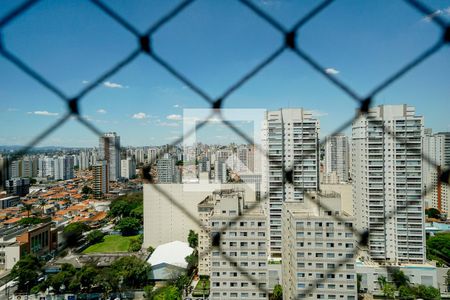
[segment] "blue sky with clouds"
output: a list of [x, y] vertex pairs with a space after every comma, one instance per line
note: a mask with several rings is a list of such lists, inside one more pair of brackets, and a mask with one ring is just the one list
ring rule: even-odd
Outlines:
[[[347, 0], [336, 1], [298, 32], [298, 45], [361, 95], [365, 95], [386, 77], [391, 74], [439, 39], [442, 33], [437, 26], [402, 1], [370, 1]], [[136, 45], [135, 38], [88, 1], [40, 1], [2, 31], [4, 46], [69, 95], [74, 95], [105, 70], [132, 51]], [[237, 1], [199, 0], [190, 5], [172, 21], [159, 29], [152, 41], [154, 50], [212, 97], [218, 96], [283, 42], [283, 36]], [[147, 56], [140, 55], [137, 59], [95, 89], [82, 100], [80, 108], [83, 115], [102, 131], [117, 131], [124, 145], [157, 145], [171, 142], [182, 133], [183, 108], [208, 108], [207, 103]], [[224, 103], [224, 108], [239, 108], [276, 109], [282, 107], [303, 107], [314, 112], [320, 119], [322, 136], [331, 132], [355, 113], [356, 103], [287, 49], [279, 58], [230, 96]], [[65, 113], [65, 103], [0, 56], [0, 145], [23, 145], [60, 118]], [[450, 110], [450, 47], [446, 46], [429, 59], [378, 95], [374, 104], [394, 104], [407, 103], [415, 106], [418, 113], [425, 116], [425, 125], [436, 131], [450, 130], [448, 114]], [[106, 3], [142, 32], [176, 5], [179, 1], [127, 1], [113, 0]], [[317, 1], [294, 1], [260, 0], [253, 2], [288, 28], [315, 6]], [[76, 121], [71, 119], [39, 145], [92, 146], [97, 144], [97, 136]], [[201, 135], [203, 142], [238, 141], [238, 137], [230, 132], [225, 136], [212, 126], [207, 126]], [[431, 1], [426, 3], [445, 19], [450, 22], [450, 1]], [[22, 1], [5, 1], [0, 6], [1, 18]]]

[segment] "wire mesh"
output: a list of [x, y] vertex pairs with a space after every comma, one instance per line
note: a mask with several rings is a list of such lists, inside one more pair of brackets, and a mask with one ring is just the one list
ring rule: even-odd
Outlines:
[[[25, 154], [54, 131], [73, 117], [96, 135], [101, 136], [103, 132], [89, 121], [81, 116], [79, 106], [80, 101], [107, 79], [114, 75], [141, 55], [145, 55], [159, 65], [210, 105], [212, 112], [207, 119], [203, 121], [186, 135], [174, 141], [170, 146], [175, 146], [188, 136], [205, 125], [213, 116], [217, 116], [237, 134], [249, 143], [253, 143], [253, 139], [240, 129], [224, 118], [220, 110], [225, 107], [227, 98], [275, 60], [285, 51], [289, 51], [294, 54], [327, 80], [341, 90], [351, 99], [357, 103], [359, 108], [354, 117], [337, 128], [330, 136], [340, 133], [351, 125], [354, 120], [367, 114], [376, 96], [411, 70], [426, 60], [450, 42], [450, 26], [440, 15], [434, 16], [431, 20], [442, 32], [441, 37], [433, 44], [415, 58], [380, 83], [365, 96], [360, 95], [348, 85], [325, 71], [325, 67], [318, 62], [313, 57], [298, 46], [298, 32], [335, 1], [327, 0], [321, 2], [308, 13], [297, 21], [291, 28], [286, 28], [275, 19], [261, 9], [250, 0], [240, 0], [243, 9], [247, 9], [263, 20], [269, 26], [275, 29], [283, 38], [283, 43], [277, 47], [266, 57], [217, 97], [212, 97], [154, 50], [152, 38], [154, 34], [184, 11], [190, 7], [194, 0], [187, 0], [183, 1], [153, 24], [146, 30], [142, 32], [137, 29], [127, 20], [123, 18], [105, 3], [100, 0], [91, 0], [92, 4], [126, 30], [136, 38], [136, 48], [110, 68], [99, 75], [97, 79], [88, 84], [74, 96], [69, 96], [38, 72], [28, 65], [12, 52], [7, 49], [3, 41], [3, 29], [39, 2], [38, 0], [28, 0], [14, 9], [0, 20], [0, 55], [66, 103], [67, 107], [67, 113], [25, 146], [12, 154], [10, 161]], [[187, 211], [180, 203], [155, 185], [156, 189], [198, 225], [204, 227], [197, 217]], [[151, 167], [161, 155], [169, 149], [160, 149], [157, 156], [142, 168], [141, 174], [146, 182], [153, 183], [153, 179], [150, 173]], [[422, 14], [429, 15], [433, 14], [433, 10], [420, 1], [414, 0], [403, 0], [410, 6]], [[358, 232], [353, 228], [354, 233], [359, 237], [359, 246], [367, 246], [369, 232]], [[212, 249], [221, 249], [220, 236], [213, 238], [213, 245], [202, 255], [208, 255]], [[442, 183], [449, 184], [449, 169], [443, 171], [438, 180]], [[344, 259], [336, 264], [335, 268], [329, 270], [327, 274], [335, 272], [350, 259]], [[409, 205], [393, 210], [384, 220], [390, 219]], [[386, 127], [384, 131], [401, 143], [405, 143]], [[436, 163], [421, 153], [423, 160], [436, 167]], [[306, 289], [305, 294], [311, 294], [317, 287], [315, 283], [310, 289]], [[289, 183], [291, 176], [283, 176], [283, 185]], [[250, 281], [257, 282], [257, 278], [247, 275]], [[267, 287], [260, 287], [261, 291], [268, 294]], [[327, 209], [322, 202], [315, 202], [324, 209]], [[233, 262], [232, 257], [225, 256], [226, 261]], [[326, 280], [326, 276], [322, 279], [317, 279], [317, 284]], [[260, 203], [267, 201], [267, 197], [263, 197]], [[243, 271], [240, 266], [235, 266], [238, 271]], [[424, 195], [435, 187], [423, 192]], [[289, 175], [289, 170], [285, 170], [285, 175]], [[263, 149], [257, 149], [266, 155]], [[220, 230], [226, 231], [228, 226]], [[322, 146], [326, 139], [321, 142]]]

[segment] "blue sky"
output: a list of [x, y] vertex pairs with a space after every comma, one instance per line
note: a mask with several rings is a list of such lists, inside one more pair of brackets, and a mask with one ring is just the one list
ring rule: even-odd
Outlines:
[[[380, 82], [439, 39], [441, 32], [437, 26], [402, 1], [374, 1], [347, 0], [336, 1], [298, 32], [298, 45], [327, 68], [333, 69], [336, 76], [362, 95], [366, 94]], [[134, 49], [136, 41], [133, 36], [87, 1], [55, 1], [41, 1], [5, 28], [2, 33], [4, 46], [69, 95], [74, 95], [96, 77]], [[193, 3], [171, 22], [163, 26], [153, 37], [154, 50], [177, 69], [214, 98], [267, 56], [282, 43], [282, 36], [243, 5], [235, 1], [204, 0]], [[182, 109], [207, 108], [207, 103], [147, 56], [140, 55], [136, 60], [94, 90], [82, 100], [80, 108], [83, 115], [102, 131], [117, 131], [124, 145], [157, 145], [171, 142], [182, 133]], [[303, 107], [314, 112], [321, 122], [321, 136], [330, 133], [354, 114], [355, 102], [292, 53], [286, 50], [280, 57], [229, 97], [224, 104], [225, 108], [276, 109], [282, 107]], [[65, 112], [65, 103], [0, 56], [0, 145], [23, 145], [60, 118]], [[450, 47], [446, 46], [429, 59], [378, 95], [374, 104], [394, 104], [407, 103], [416, 107], [417, 113], [425, 116], [425, 126], [437, 131], [450, 131], [450, 108]], [[176, 5], [178, 1], [115, 1], [106, 1], [108, 5], [142, 32]], [[318, 1], [292, 1], [260, 0], [254, 2], [286, 27], [290, 27], [316, 5]], [[92, 146], [97, 144], [97, 137], [77, 121], [70, 120], [38, 145]], [[228, 132], [226, 136], [217, 132], [217, 126], [207, 126], [199, 137], [207, 143], [240, 141], [237, 135]], [[425, 2], [446, 20], [450, 22], [450, 1], [430, 1]], [[22, 1], [4, 1], [0, 7], [1, 18]]]

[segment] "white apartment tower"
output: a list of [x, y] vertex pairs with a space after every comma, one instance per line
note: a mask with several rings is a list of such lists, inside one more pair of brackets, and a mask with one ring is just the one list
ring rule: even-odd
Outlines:
[[120, 177], [120, 171], [121, 173], [120, 164], [120, 137], [114, 132], [105, 133], [105, 134], [99, 138], [99, 160], [106, 160], [108, 165], [109, 173], [109, 181], [117, 181]]
[[335, 174], [338, 182], [328, 182], [334, 184], [348, 182], [349, 176], [349, 145], [347, 136], [341, 134], [337, 134], [332, 136], [327, 137], [325, 143], [325, 174], [328, 175]]
[[292, 202], [286, 201], [283, 206], [283, 265], [282, 269], [283, 275], [283, 299], [289, 300], [300, 299], [334, 299], [357, 300], [357, 279], [355, 265], [357, 240], [353, 230], [354, 217], [341, 210], [341, 202], [340, 195], [336, 193], [323, 194], [318, 196], [311, 192], [310, 198], [324, 204], [325, 209], [305, 199], [306, 203]]
[[158, 159], [156, 164], [157, 168], [158, 183], [173, 183], [177, 182], [175, 161], [170, 155], [166, 153], [163, 158]]
[[220, 233], [220, 248], [213, 246], [210, 256], [210, 283], [210, 299], [218, 300], [239, 299], [267, 299], [266, 287], [267, 275], [267, 258], [266, 217], [262, 208], [252, 203], [246, 203], [242, 192], [226, 191], [222, 191], [215, 204], [209, 220], [212, 236]]
[[446, 213], [448, 217], [450, 202], [450, 185], [443, 183], [438, 180], [440, 176], [446, 169], [450, 167], [450, 132], [442, 132], [434, 134], [428, 129], [425, 134], [423, 145], [423, 154], [435, 164], [430, 163], [428, 160], [424, 159], [423, 164], [423, 187], [426, 192], [425, 198], [431, 206], [431, 207], [436, 208], [442, 213]]
[[133, 157], [128, 157], [128, 158], [121, 160], [121, 177], [124, 178], [129, 179], [133, 178], [136, 174], [136, 162]]
[[304, 198], [304, 193], [310, 191], [317, 191], [319, 187], [318, 177], [319, 165], [318, 145], [319, 121], [302, 108], [288, 108], [274, 111], [267, 111], [263, 127], [262, 144], [266, 154], [263, 165], [264, 170], [262, 183], [263, 189], [267, 195], [269, 226], [270, 250], [271, 257], [281, 257], [282, 249], [282, 206], [284, 201], [293, 201], [302, 202]]
[[422, 159], [421, 155], [423, 134], [423, 117], [416, 115], [414, 107], [406, 105], [380, 105], [369, 110], [368, 115], [359, 118], [353, 122], [352, 133], [352, 181], [353, 207], [357, 228], [361, 230], [369, 230], [368, 252], [371, 259], [381, 262], [398, 263], [423, 263], [425, 259], [425, 240], [423, 204], [422, 195]]

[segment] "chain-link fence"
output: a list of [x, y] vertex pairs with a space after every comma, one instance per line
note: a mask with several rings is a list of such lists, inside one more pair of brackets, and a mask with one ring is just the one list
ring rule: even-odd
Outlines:
[[[254, 144], [253, 139], [240, 129], [224, 118], [221, 109], [225, 107], [228, 98], [262, 70], [277, 59], [284, 52], [289, 51], [305, 62], [324, 78], [340, 89], [352, 100], [358, 104], [359, 108], [355, 116], [336, 129], [330, 136], [341, 132], [350, 126], [356, 118], [366, 115], [378, 94], [400, 79], [407, 73], [434, 54], [450, 42], [450, 25], [439, 15], [433, 15], [434, 11], [422, 2], [414, 0], [403, 1], [421, 14], [434, 16], [431, 20], [442, 32], [437, 41], [411, 61], [380, 83], [366, 95], [359, 95], [354, 89], [331, 74], [327, 73], [322, 65], [300, 47], [298, 32], [335, 1], [329, 0], [322, 1], [292, 26], [288, 29], [250, 0], [240, 0], [243, 9], [249, 10], [264, 21], [270, 27], [274, 28], [283, 38], [283, 42], [274, 48], [272, 52], [222, 93], [216, 97], [212, 97], [166, 60], [155, 49], [152, 37], [163, 27], [192, 5], [193, 0], [182, 1], [168, 13], [159, 19], [144, 32], [140, 31], [105, 3], [99, 0], [91, 0], [92, 4], [129, 32], [136, 40], [136, 46], [130, 53], [87, 85], [74, 96], [69, 96], [62, 90], [6, 48], [2, 38], [4, 28], [40, 1], [30, 0], [23, 3], [0, 20], [0, 55], [10, 62], [65, 102], [67, 106], [67, 113], [56, 122], [37, 136], [26, 146], [12, 154], [10, 161], [27, 153], [39, 142], [46, 138], [56, 129], [63, 125], [71, 118], [75, 118], [95, 134], [101, 137], [103, 133], [87, 119], [80, 115], [79, 105], [80, 101], [106, 80], [117, 73], [141, 55], [145, 55], [159, 65], [210, 105], [211, 113], [207, 119], [200, 122], [187, 134], [170, 144], [176, 146], [196, 130], [201, 129], [212, 117], [219, 118], [237, 134], [250, 144]], [[180, 203], [155, 185], [156, 189], [166, 197], [179, 209], [201, 227], [203, 226], [198, 217], [188, 212]], [[151, 167], [155, 162], [156, 158], [142, 168], [142, 175], [147, 182], [152, 183]], [[367, 245], [369, 233], [356, 231], [353, 227], [354, 232], [359, 238], [360, 247]], [[317, 279], [317, 285], [327, 279], [326, 275], [337, 271], [340, 265], [344, 264], [350, 259], [345, 259], [336, 263], [336, 267], [329, 270], [322, 279]], [[404, 147], [408, 148], [407, 140], [398, 138], [387, 126], [384, 131], [391, 136]], [[449, 169], [442, 171], [438, 182], [445, 184], [449, 184]], [[283, 184], [292, 183], [292, 170], [284, 170]], [[220, 235], [212, 237], [211, 249], [221, 248]], [[397, 212], [407, 207], [407, 203], [404, 207], [398, 208], [385, 217], [385, 220], [395, 216]], [[437, 167], [433, 161], [421, 153], [424, 161]], [[307, 296], [318, 286], [315, 284], [304, 292]], [[156, 157], [159, 157], [170, 148], [162, 148]], [[247, 275], [250, 281], [257, 282], [257, 278]], [[241, 267], [236, 266], [236, 270], [247, 273]], [[323, 209], [327, 210], [323, 203], [317, 202]], [[261, 291], [268, 293], [267, 287], [262, 287]], [[229, 262], [233, 262], [233, 258], [225, 256]], [[267, 200], [264, 196], [259, 204]], [[220, 231], [228, 230], [227, 226]], [[325, 137], [320, 145], [326, 141]], [[257, 149], [263, 153], [264, 149]], [[424, 191], [424, 195], [430, 191]]]

